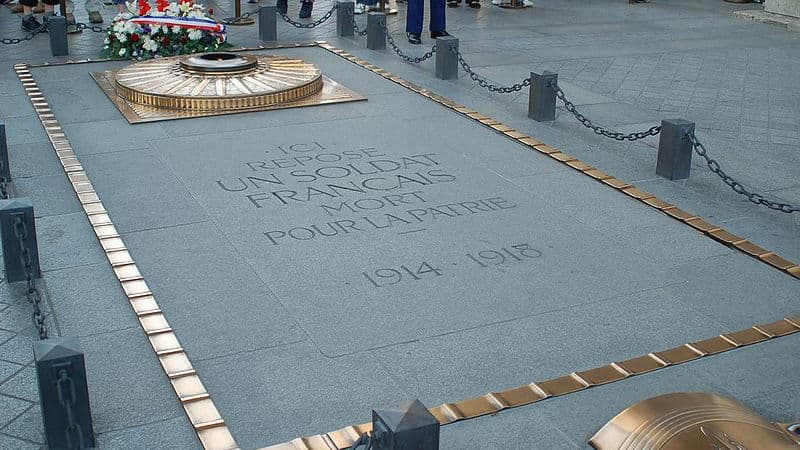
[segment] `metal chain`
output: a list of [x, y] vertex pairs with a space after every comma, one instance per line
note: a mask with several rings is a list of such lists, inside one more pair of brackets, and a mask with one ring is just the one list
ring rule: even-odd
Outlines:
[[636, 141], [651, 136], [658, 135], [661, 131], [661, 126], [654, 126], [645, 131], [626, 134], [619, 132], [608, 130], [601, 126], [595, 124], [589, 119], [579, 112], [573, 103], [567, 99], [563, 90], [559, 87], [557, 83], [551, 80], [547, 84], [555, 90], [556, 96], [563, 101], [566, 110], [573, 114], [579, 122], [586, 127], [592, 129], [597, 134], [621, 141]]
[[239, 21], [248, 19], [255, 13], [253, 12], [247, 12], [237, 17], [229, 18], [224, 18], [221, 22], [227, 24], [239, 22]]
[[27, 284], [26, 291], [26, 299], [33, 305], [32, 320], [34, 325], [37, 329], [39, 339], [43, 340], [48, 338], [48, 332], [45, 319], [45, 315], [40, 306], [41, 300], [41, 295], [35, 284], [31, 254], [25, 243], [28, 236], [28, 230], [22, 218], [17, 214], [14, 223], [14, 233], [20, 248], [20, 261], [25, 270], [26, 280]]
[[[57, 389], [58, 399], [60, 404], [64, 409], [67, 421], [67, 426], [65, 430], [65, 441], [68, 449], [84, 449], [83, 434], [80, 426], [75, 420], [73, 408], [77, 402], [75, 385], [66, 369], [62, 369], [58, 371]], [[78, 436], [74, 440], [73, 436]]]
[[519, 91], [525, 87], [531, 86], [531, 77], [525, 79], [521, 82], [507, 87], [491, 84], [488, 80], [480, 76], [472, 70], [469, 64], [465, 60], [462, 53], [458, 50], [454, 49], [459, 63], [463, 69], [473, 81], [477, 82], [479, 86], [487, 89], [491, 92], [506, 93], [510, 93]]
[[93, 32], [98, 33], [106, 33], [108, 29], [97, 25], [88, 25], [84, 23], [77, 23], [75, 24], [77, 28], [77, 29], [82, 31], [83, 30], [87, 29]]
[[42, 33], [47, 27], [46, 23], [45, 23], [35, 30], [29, 32], [22, 38], [0, 38], [0, 44], [18, 44], [25, 41], [29, 41], [33, 39], [36, 35]]
[[369, 450], [373, 448], [374, 442], [372, 436], [368, 433], [364, 431], [359, 437], [352, 445], [349, 450], [357, 450], [358, 448], [363, 446], [365, 450]]
[[394, 40], [388, 31], [385, 21], [385, 17], [378, 22], [380, 27], [385, 34], [387, 42], [398, 56], [405, 61], [411, 63], [418, 64], [432, 57], [436, 51], [436, 43], [432, 46], [431, 50], [419, 57], [412, 57], [405, 54], [396, 44]]
[[368, 34], [368, 30], [365, 28], [364, 30], [360, 30], [355, 19], [355, 15], [353, 14], [351, 18], [352, 20], [352, 25], [356, 35], [361, 36], [365, 36]]
[[2, 160], [0, 160], [0, 196], [3, 199], [9, 199], [10, 195], [8, 191], [8, 184], [10, 180], [6, 179], [4, 174], [5, 170]]
[[319, 19], [313, 22], [309, 23], [296, 22], [289, 17], [285, 12], [277, 11], [279, 15], [283, 18], [283, 20], [296, 28], [307, 29], [314, 28], [329, 20], [338, 7], [338, 3], [333, 3], [331, 9], [324, 15]]
[[800, 212], [800, 206], [793, 205], [786, 203], [770, 201], [760, 194], [755, 192], [750, 191], [732, 177], [722, 170], [720, 164], [709, 156], [706, 148], [697, 138], [693, 131], [686, 135], [691, 142], [696, 153], [703, 158], [711, 171], [722, 179], [722, 181], [738, 194], [746, 196], [751, 203], [765, 206], [771, 209], [787, 213]]

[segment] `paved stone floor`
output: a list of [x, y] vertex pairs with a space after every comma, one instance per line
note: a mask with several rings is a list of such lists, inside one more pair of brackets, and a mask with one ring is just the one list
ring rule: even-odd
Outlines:
[[[630, 204], [620, 195], [528, 156], [488, 157], [486, 149], [509, 145], [492, 139], [473, 149], [485, 136], [411, 94], [308, 50], [296, 54], [325, 60], [337, 79], [370, 98], [366, 104], [330, 109], [293, 110], [264, 124], [245, 115], [214, 121], [216, 134], [238, 138], [245, 149], [283, 128], [300, 135], [313, 127], [333, 141], [366, 140], [379, 128], [390, 143], [413, 124], [427, 131], [475, 136], [462, 150], [464, 160], [448, 160], [458, 171], [493, 186], [500, 177], [513, 185], [510, 195], [542, 211], [541, 223], [562, 228], [566, 218], [579, 224], [563, 233], [599, 236], [595, 251], [626, 256], [609, 270], [572, 260], [573, 266], [600, 272], [591, 287], [550, 276], [545, 297], [574, 304], [546, 305], [536, 314], [521, 314], [524, 303], [503, 306], [508, 322], [471, 324], [469, 318], [429, 311], [433, 325], [420, 325], [411, 339], [372, 334], [358, 323], [344, 323], [345, 333], [317, 322], [324, 313], [301, 303], [283, 304], [285, 298], [302, 299], [293, 289], [302, 282], [290, 275], [272, 276], [273, 267], [248, 254], [239, 232], [220, 232], [220, 213], [192, 178], [191, 160], [183, 153], [210, 128], [203, 119], [129, 127], [79, 70], [37, 69], [34, 73], [147, 278], [242, 447], [253, 448], [366, 420], [368, 409], [419, 396], [429, 406], [603, 364], [800, 312], [797, 281]], [[748, 7], [715, 0], [658, 1], [632, 6], [621, 0], [538, 0], [535, 7], [517, 11], [494, 8], [448, 10], [448, 30], [458, 37], [466, 59], [481, 74], [502, 85], [521, 81], [531, 71], [556, 70], [565, 91], [593, 121], [625, 131], [643, 130], [665, 118], [681, 117], [697, 122], [698, 135], [726, 170], [749, 186], [791, 203], [800, 204], [800, 90], [800, 33], [734, 18], [731, 12]], [[46, 35], [28, 43], [0, 47], [0, 121], [7, 124], [16, 192], [35, 200], [48, 312], [53, 335], [78, 335], [92, 362], [88, 367], [100, 448], [198, 448], [198, 443], [108, 265], [11, 68], [12, 63], [50, 61]], [[800, 261], [800, 217], [757, 208], [736, 195], [695, 160], [690, 180], [674, 183], [654, 176], [655, 139], [624, 145], [595, 135], [560, 108], [556, 122], [540, 124], [526, 118], [527, 94], [490, 94], [462, 75], [456, 82], [435, 79], [432, 62], [408, 65], [391, 53], [365, 50], [363, 38], [336, 38], [332, 22], [312, 30], [295, 30], [279, 23], [280, 38], [288, 43], [326, 40], [421, 85], [493, 117], [795, 261]], [[681, 390], [715, 391], [734, 395], [773, 420], [798, 418], [797, 337], [789, 337], [501, 414], [444, 427], [444, 448], [580, 448], [596, 429], [625, 406], [657, 393]], [[16, 286], [0, 289], [0, 449], [39, 448], [43, 442], [31, 350], [33, 336], [28, 307]], [[73, 58], [96, 57], [103, 36], [86, 32], [69, 38]], [[0, 37], [19, 37], [18, 19], [0, 6]], [[432, 42], [415, 49], [403, 42], [403, 5], [400, 15], [389, 19], [390, 28], [406, 51], [421, 54]], [[230, 42], [257, 45], [255, 27], [231, 29]], [[228, 308], [213, 307], [210, 316], [196, 312], [225, 298], [241, 299]], [[318, 18], [331, 4], [320, 0], [314, 14]], [[646, 327], [619, 335], [632, 322]], [[74, 12], [80, 21], [86, 16], [79, 4]], [[231, 6], [214, 5], [223, 17]], [[260, 314], [246, 318], [247, 306]], [[520, 283], [519, 293], [533, 288]]]

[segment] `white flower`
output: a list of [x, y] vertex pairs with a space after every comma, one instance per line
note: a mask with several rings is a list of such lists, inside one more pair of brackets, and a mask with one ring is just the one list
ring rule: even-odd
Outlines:
[[167, 34], [169, 33], [169, 27], [166, 25], [162, 25], [161, 28], [162, 33]]
[[116, 39], [117, 37], [118, 42], [123, 43], [125, 43], [128, 39], [128, 38], [127, 34], [123, 33], [115, 33]]
[[138, 57], [138, 53], [137, 51], [133, 51], [132, 54], [132, 56], [136, 57], [137, 55]]
[[108, 38], [106, 37], [103, 42], [105, 43], [103, 44], [109, 44], [110, 42]]
[[181, 33], [182, 29], [178, 26], [173, 26], [171, 29], [172, 33], [177, 34]]
[[188, 32], [188, 36], [190, 40], [196, 41], [202, 38], [203, 34], [201, 30], [195, 29], [193, 29]]
[[145, 38], [143, 45], [143, 49], [149, 51], [154, 52], [158, 49], [158, 45], [156, 41], [149, 38]]
[[123, 21], [118, 21], [114, 23], [112, 29], [115, 33], [118, 33], [123, 32], [125, 24], [125, 22]]
[[124, 56], [127, 50], [126, 48], [121, 48], [118, 54], [120, 55], [118, 56]]

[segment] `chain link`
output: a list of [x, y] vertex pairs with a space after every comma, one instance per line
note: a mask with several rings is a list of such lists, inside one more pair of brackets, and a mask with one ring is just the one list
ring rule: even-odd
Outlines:
[[749, 190], [742, 184], [723, 171], [719, 163], [708, 155], [708, 152], [704, 145], [699, 141], [694, 133], [691, 132], [686, 135], [691, 142], [696, 153], [704, 159], [711, 172], [720, 177], [725, 184], [738, 194], [746, 196], [750, 202], [768, 207], [768, 208], [786, 213], [800, 212], [800, 206], [793, 205], [786, 203], [776, 202], [766, 199], [763, 195]]
[[231, 18], [226, 18], [222, 20], [222, 23], [229, 24], [239, 22], [243, 20], [249, 19], [254, 13], [255, 12], [246, 12], [239, 16]]
[[601, 126], [595, 124], [589, 119], [579, 112], [573, 103], [567, 99], [563, 90], [559, 87], [557, 83], [549, 80], [548, 85], [555, 90], [556, 96], [564, 102], [565, 109], [574, 115], [578, 121], [586, 127], [593, 130], [597, 134], [621, 141], [636, 141], [651, 136], [657, 136], [661, 131], [661, 126], [654, 126], [645, 131], [626, 134], [619, 132], [608, 130]]
[[487, 89], [491, 92], [506, 93], [510, 93], [519, 91], [525, 87], [530, 86], [531, 82], [530, 77], [525, 79], [521, 82], [508, 87], [495, 85], [491, 83], [486, 79], [474, 72], [464, 58], [462, 53], [458, 50], [453, 48], [454, 52], [455, 52], [459, 63], [463, 69], [469, 76], [474, 81], [481, 87]]
[[309, 29], [314, 28], [320, 25], [329, 20], [338, 7], [338, 3], [333, 3], [331, 9], [324, 15], [319, 19], [313, 22], [309, 23], [296, 22], [290, 18], [287, 14], [280, 11], [277, 11], [279, 15], [283, 18], [283, 20], [296, 28], [305, 29]]
[[41, 33], [46, 30], [47, 24], [45, 23], [35, 30], [29, 32], [22, 38], [0, 38], [0, 44], [5, 44], [10, 45], [32, 40], [35, 36]]
[[8, 191], [8, 185], [10, 180], [7, 180], [5, 176], [5, 168], [1, 159], [0, 161], [0, 196], [3, 199], [9, 199], [10, 195]]
[[356, 35], [361, 36], [365, 36], [368, 34], [368, 30], [365, 28], [364, 30], [360, 30], [355, 19], [355, 14], [353, 14], [351, 18], [352, 22], [352, 25]]
[[97, 33], [105, 33], [108, 31], [107, 29], [97, 25], [89, 25], [85, 23], [77, 23], [75, 24], [78, 30], [82, 31], [87, 29], [90, 31]]
[[14, 233], [19, 245], [20, 251], [20, 261], [25, 270], [26, 282], [26, 299], [33, 305], [32, 321], [37, 330], [39, 339], [43, 340], [48, 338], [48, 333], [45, 315], [41, 308], [41, 295], [35, 283], [32, 259], [30, 252], [25, 242], [28, 238], [28, 230], [21, 216], [17, 215], [14, 221]]
[[58, 399], [60, 404], [64, 409], [67, 420], [67, 425], [65, 432], [66, 443], [68, 449], [84, 449], [83, 434], [80, 425], [76, 422], [73, 408], [77, 402], [76, 389], [74, 383], [65, 368], [58, 371], [57, 389]]
[[411, 63], [418, 64], [432, 57], [436, 51], [436, 43], [432, 46], [431, 50], [419, 57], [412, 57], [405, 54], [396, 44], [394, 40], [388, 31], [385, 21], [385, 17], [378, 22], [380, 27], [385, 34], [387, 42], [398, 56], [405, 61]]

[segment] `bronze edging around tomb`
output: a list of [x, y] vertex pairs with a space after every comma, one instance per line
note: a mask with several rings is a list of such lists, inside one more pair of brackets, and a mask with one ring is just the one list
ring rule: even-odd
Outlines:
[[[504, 410], [524, 406], [544, 400], [623, 380], [629, 378], [731, 350], [800, 332], [800, 314], [767, 324], [754, 326], [737, 332], [724, 334], [700, 341], [689, 343], [666, 350], [652, 353], [583, 371], [574, 372], [560, 377], [531, 383], [502, 391], [490, 393], [452, 403], [447, 403], [428, 409], [442, 426], [456, 422], [498, 413]], [[346, 427], [327, 433], [295, 439], [291, 441], [266, 447], [259, 450], [343, 450], [351, 447], [361, 434], [372, 431], [372, 423], [365, 423]]]
[[26, 92], [66, 175], [119, 282], [163, 370], [180, 402], [204, 449], [209, 450], [236, 450], [238, 446], [171, 327], [112, 222], [64, 132], [26, 64], [15, 64], [14, 69]]
[[711, 238], [750, 256], [797, 279], [800, 279], [800, 265], [778, 255], [724, 229], [655, 196], [559, 150], [472, 109], [406, 80], [343, 50], [337, 48], [324, 41], [318, 41], [318, 46], [382, 77], [426, 97], [503, 135], [562, 163], [655, 209], [697, 230]]

